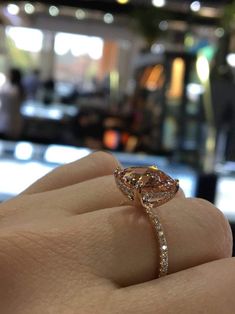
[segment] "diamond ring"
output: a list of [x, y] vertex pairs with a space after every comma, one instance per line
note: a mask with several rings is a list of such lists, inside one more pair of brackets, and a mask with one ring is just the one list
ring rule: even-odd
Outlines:
[[154, 227], [158, 240], [160, 249], [159, 270], [159, 277], [165, 276], [168, 272], [168, 249], [166, 237], [161, 223], [153, 208], [157, 207], [167, 202], [173, 198], [179, 189], [179, 181], [173, 179], [155, 166], [148, 167], [130, 167], [125, 169], [117, 168], [114, 173], [116, 184], [123, 194], [131, 200], [135, 202], [137, 206], [141, 206], [145, 211]]

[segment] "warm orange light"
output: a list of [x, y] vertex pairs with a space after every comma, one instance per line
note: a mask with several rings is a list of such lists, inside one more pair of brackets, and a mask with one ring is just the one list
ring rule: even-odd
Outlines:
[[117, 149], [117, 148], [119, 144], [120, 136], [118, 132], [114, 130], [107, 130], [104, 134], [104, 136], [103, 141], [106, 148], [113, 150]]
[[181, 58], [175, 58], [172, 65], [171, 79], [170, 86], [168, 93], [168, 97], [173, 98], [179, 98], [182, 96], [183, 90], [184, 79], [185, 69], [185, 64], [183, 59]]
[[150, 68], [152, 67], [147, 67], [144, 71], [144, 72], [141, 78], [140, 83], [141, 87], [145, 87], [147, 81], [152, 69]]
[[162, 88], [164, 81], [164, 69], [162, 65], [157, 65], [153, 67], [148, 67], [145, 71], [143, 76], [141, 80], [141, 86], [146, 88], [149, 90], [154, 91], [154, 90]]

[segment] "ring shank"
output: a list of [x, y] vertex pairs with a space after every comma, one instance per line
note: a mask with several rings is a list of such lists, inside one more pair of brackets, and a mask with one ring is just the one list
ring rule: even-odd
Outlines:
[[156, 233], [159, 244], [159, 252], [160, 250], [159, 259], [159, 267], [158, 276], [159, 278], [164, 276], [167, 275], [168, 271], [168, 247], [166, 237], [161, 223], [157, 215], [153, 212], [151, 207], [145, 207], [146, 212], [153, 226], [154, 230], [155, 234]]
[[172, 199], [179, 189], [179, 181], [173, 179], [155, 166], [151, 166], [149, 167], [130, 167], [125, 169], [117, 168], [114, 174], [117, 185], [123, 194], [131, 200], [134, 201], [136, 206], [141, 206], [145, 211], [153, 227], [159, 243], [159, 267], [158, 278], [167, 275], [168, 271], [168, 249], [167, 240], [161, 223], [157, 215], [153, 212], [153, 208], [160, 206]]

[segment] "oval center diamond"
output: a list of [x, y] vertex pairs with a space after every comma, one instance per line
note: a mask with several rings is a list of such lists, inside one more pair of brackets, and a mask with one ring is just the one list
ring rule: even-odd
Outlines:
[[137, 197], [139, 197], [142, 204], [146, 207], [156, 207], [168, 201], [175, 195], [179, 188], [178, 180], [173, 179], [162, 171], [153, 166], [150, 167], [132, 167], [124, 169], [116, 169], [115, 176], [117, 184], [121, 190], [129, 199], [133, 200]]

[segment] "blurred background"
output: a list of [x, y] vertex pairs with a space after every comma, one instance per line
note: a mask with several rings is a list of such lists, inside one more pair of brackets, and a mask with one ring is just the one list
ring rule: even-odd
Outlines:
[[187, 196], [198, 196], [209, 200], [221, 209], [229, 219], [234, 230], [235, 215], [235, 112], [235, 1], [143, 0], [69, 0], [49, 1], [1, 1], [0, 10], [0, 202], [14, 195], [58, 165], [82, 158], [94, 150], [111, 150], [125, 166], [155, 164], [178, 179]]

